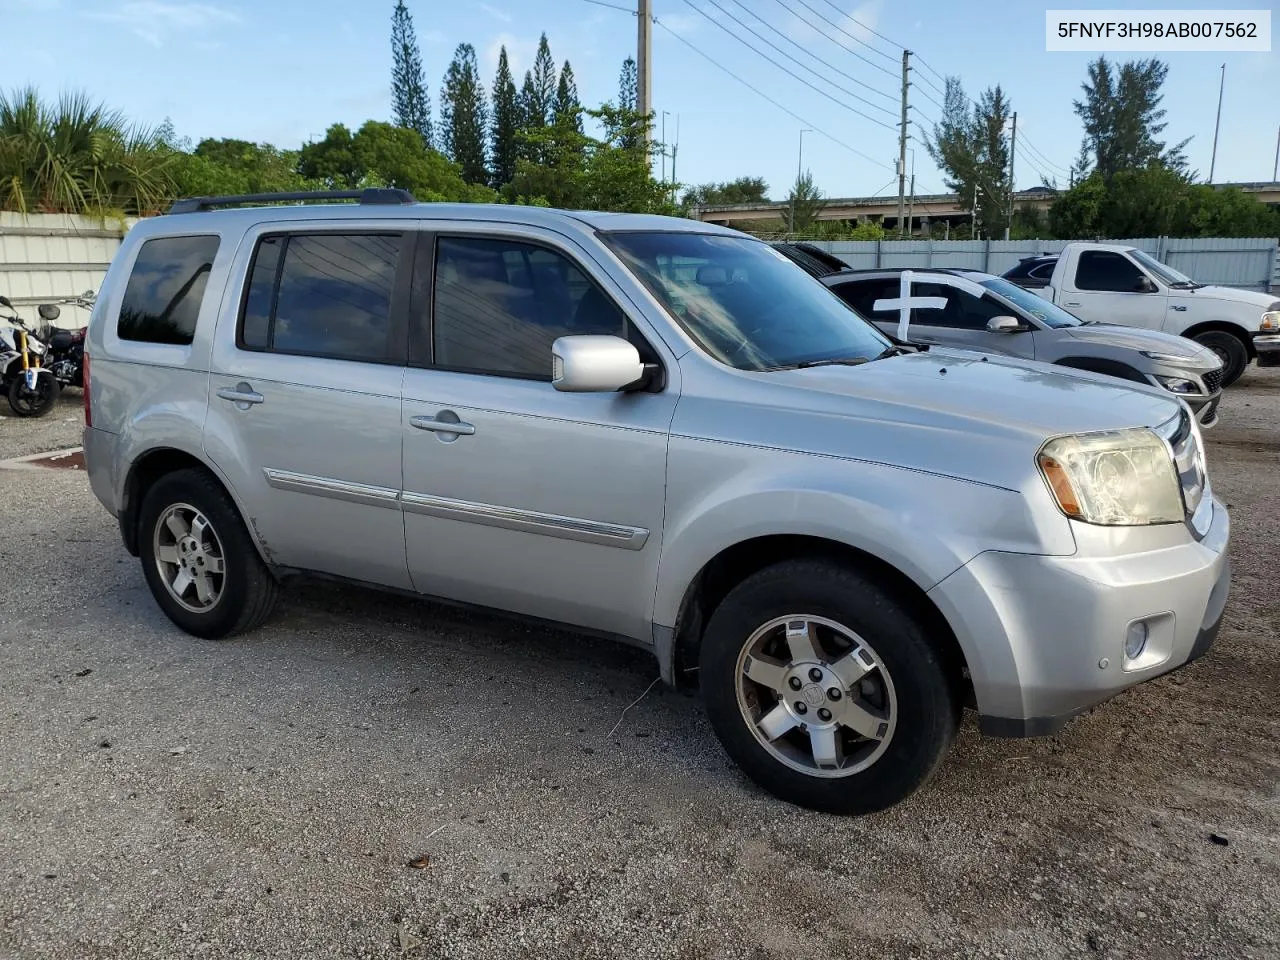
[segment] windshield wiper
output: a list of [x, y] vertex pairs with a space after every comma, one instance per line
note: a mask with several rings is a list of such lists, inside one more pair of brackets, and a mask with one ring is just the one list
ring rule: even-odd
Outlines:
[[1180, 281], [1170, 284], [1170, 287], [1174, 289], [1187, 289], [1191, 290], [1198, 289], [1207, 285], [1188, 280], [1186, 281]]
[[839, 365], [856, 366], [902, 354], [907, 352], [903, 347], [892, 346], [887, 348], [877, 355], [872, 357], [828, 358], [803, 361], [790, 365], [785, 368], [800, 369], [832, 365]]

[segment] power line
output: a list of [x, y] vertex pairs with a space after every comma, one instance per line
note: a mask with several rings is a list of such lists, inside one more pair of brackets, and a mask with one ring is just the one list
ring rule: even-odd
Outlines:
[[[897, 43], [884, 35], [879, 33], [869, 26], [842, 10], [831, 0], [824, 0], [830, 7], [849, 20], [898, 49], [904, 49], [903, 45]], [[866, 44], [871, 49], [892, 60], [896, 59]], [[803, 4], [805, 0], [798, 0]], [[865, 41], [858, 40], [864, 44]]]
[[1043, 165], [1054, 169], [1066, 175], [1070, 175], [1069, 169], [1063, 167], [1048, 158], [1047, 154], [1032, 142], [1023, 130], [1021, 136], [1024, 146], [1028, 147], [1033, 156], [1038, 157]]
[[[846, 73], [827, 61], [810, 52], [802, 45], [755, 14], [748, 11], [751, 16], [770, 30], [830, 70], [851, 81], [893, 102], [897, 97], [872, 86]], [[740, 25], [758, 37], [772, 48], [782, 53], [776, 46], [756, 33], [754, 29], [724, 9], [714, 0], [707, 0]], [[842, 91], [871, 106], [893, 114], [887, 108], [869, 102], [849, 91]], [[801, 63], [796, 57], [783, 53], [794, 62]], [[745, 10], [747, 6], [740, 0], [736, 0], [737, 4]], [[822, 76], [810, 68], [805, 67], [817, 76]]]
[[[897, 74], [883, 66], [850, 49], [839, 41], [825, 33], [796, 12], [782, 0], [774, 0], [782, 7], [826, 39], [834, 43], [846, 52], [889, 76], [897, 78]], [[823, 15], [812, 7], [804, 0], [796, 0], [803, 6], [820, 19], [855, 42], [892, 61], [895, 59], [886, 54], [845, 30], [838, 24]]]
[[917, 60], [921, 65], [934, 74], [934, 76], [945, 83], [946, 78], [925, 61], [917, 55]]
[[756, 94], [793, 118], [832, 142], [858, 156], [885, 169], [893, 169], [892, 165], [879, 161], [833, 136], [766, 94], [703, 51], [698, 47], [667, 26], [660, 20], [655, 20], [656, 25], [699, 55]]
[[585, 2], [623, 12], [627, 13], [633, 16], [636, 16], [636, 10], [626, 7], [606, 2], [602, 0], [583, 0]]
[[893, 130], [893, 126], [867, 114], [849, 105], [838, 98], [809, 82], [755, 47], [704, 11], [690, 0], [683, 0], [687, 5], [716, 26], [770, 63], [810, 89], [847, 110], [886, 129]]
[[916, 86], [916, 90], [927, 100], [935, 105], [940, 110], [945, 111], [945, 106], [936, 99], [925, 91], [922, 87]]

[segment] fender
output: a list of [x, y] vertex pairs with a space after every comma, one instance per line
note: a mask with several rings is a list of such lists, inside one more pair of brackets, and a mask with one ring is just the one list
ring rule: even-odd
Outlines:
[[[723, 448], [715, 453], [717, 468], [725, 469], [724, 459], [737, 460], [741, 470], [730, 470], [728, 482], [710, 483], [697, 466], [683, 470], [678, 466], [699, 458], [696, 450], [675, 450], [690, 441], [673, 438], [668, 493], [668, 512], [652, 620], [660, 626], [674, 627], [687, 589], [707, 563], [724, 550], [742, 542], [769, 535], [805, 535], [831, 540], [868, 553], [889, 564], [926, 592], [981, 552], [993, 549], [1016, 553], [1071, 555], [1076, 549], [1068, 521], [1055, 511], [1032, 511], [1026, 493], [884, 465], [779, 452], [769, 455], [759, 449]], [[696, 499], [684, 499], [685, 489], [695, 493]]]

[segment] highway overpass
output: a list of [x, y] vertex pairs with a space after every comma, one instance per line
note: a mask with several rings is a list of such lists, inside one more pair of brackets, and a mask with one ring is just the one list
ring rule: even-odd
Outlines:
[[[882, 221], [886, 227], [897, 228], [897, 197], [895, 193], [891, 196], [828, 199], [818, 216], [819, 220]], [[744, 221], [781, 219], [787, 207], [786, 201], [751, 204], [720, 205], [695, 208], [688, 215], [701, 221], [730, 226], [741, 225]], [[910, 213], [914, 227], [920, 229], [924, 222], [968, 222], [971, 213], [954, 194], [916, 195]], [[1014, 209], [1032, 208], [1047, 209], [1059, 193], [1044, 186], [1014, 193]], [[1221, 187], [1236, 187], [1271, 205], [1280, 205], [1280, 182], [1250, 182], [1217, 185]]]

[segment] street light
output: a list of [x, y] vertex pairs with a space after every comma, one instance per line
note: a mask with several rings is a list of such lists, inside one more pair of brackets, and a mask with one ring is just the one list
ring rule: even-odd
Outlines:
[[796, 183], [793, 187], [791, 202], [791, 229], [794, 233], [796, 229], [796, 196], [802, 174], [803, 137], [806, 132], [815, 132], [811, 129], [807, 128], [802, 128], [799, 134], [799, 146]]

